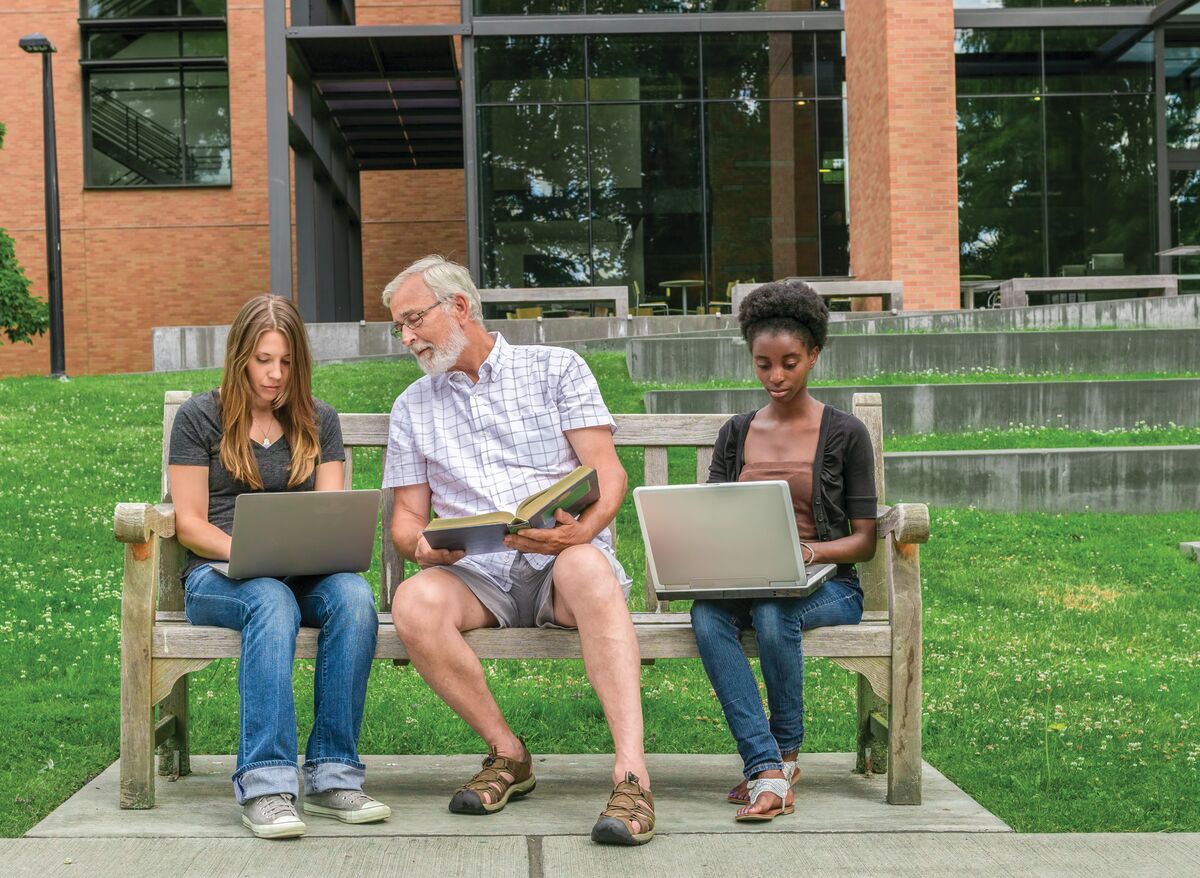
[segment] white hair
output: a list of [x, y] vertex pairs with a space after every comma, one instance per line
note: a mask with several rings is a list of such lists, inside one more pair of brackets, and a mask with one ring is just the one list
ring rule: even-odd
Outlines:
[[483, 319], [479, 292], [468, 271], [464, 266], [450, 261], [439, 255], [430, 255], [414, 262], [397, 275], [383, 290], [382, 299], [384, 306], [390, 308], [391, 299], [399, 288], [411, 277], [419, 275], [438, 301], [445, 307], [452, 303], [456, 295], [465, 295], [469, 306], [469, 319], [482, 324]]

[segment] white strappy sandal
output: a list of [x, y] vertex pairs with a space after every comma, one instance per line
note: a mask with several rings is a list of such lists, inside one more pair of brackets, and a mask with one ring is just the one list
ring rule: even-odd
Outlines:
[[[798, 786], [801, 773], [797, 761], [785, 761], [783, 763], [783, 771], [785, 778], [793, 790]], [[749, 797], [736, 797], [734, 794], [736, 787], [726, 796], [726, 801], [741, 806], [751, 804]]]
[[792, 814], [794, 810], [794, 805], [787, 802], [788, 795], [791, 790], [789, 778], [759, 777], [749, 781], [748, 789], [751, 807], [763, 793], [772, 793], [780, 799], [782, 805], [778, 808], [759, 813], [748, 813], [736, 815], [735, 819], [740, 822], [766, 822], [772, 820], [777, 816]]

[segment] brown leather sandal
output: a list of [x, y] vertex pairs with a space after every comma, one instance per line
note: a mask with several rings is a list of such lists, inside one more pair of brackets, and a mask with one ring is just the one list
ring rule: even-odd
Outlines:
[[[591, 838], [595, 843], [633, 846], [647, 843], [654, 836], [655, 826], [654, 801], [650, 790], [643, 788], [637, 775], [627, 771], [625, 778], [614, 787], [607, 806], [593, 827]], [[632, 824], [635, 819], [641, 831], [634, 833]]]
[[[533, 791], [537, 783], [532, 770], [532, 756], [526, 747], [526, 760], [519, 761], [498, 755], [494, 744], [483, 761], [481, 770], [467, 783], [456, 790], [449, 804], [449, 811], [459, 814], [484, 815], [495, 813], [503, 809], [510, 799], [521, 797]], [[484, 793], [489, 793], [494, 801], [485, 802]], [[511, 781], [505, 774], [511, 776]]]

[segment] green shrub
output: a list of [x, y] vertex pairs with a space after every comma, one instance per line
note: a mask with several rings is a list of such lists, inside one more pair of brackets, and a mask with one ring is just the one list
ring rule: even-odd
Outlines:
[[[32, 343], [32, 336], [46, 333], [49, 323], [47, 303], [29, 294], [31, 283], [16, 259], [14, 243], [4, 229], [0, 227], [0, 329], [10, 342], [21, 342]], [[5, 133], [5, 126], [0, 122], [0, 147], [2, 147]]]

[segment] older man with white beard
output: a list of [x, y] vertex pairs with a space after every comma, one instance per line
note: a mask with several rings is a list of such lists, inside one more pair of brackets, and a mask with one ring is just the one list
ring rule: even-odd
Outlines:
[[[614, 742], [613, 793], [591, 832], [594, 842], [641, 845], [654, 835], [654, 805], [645, 761], [640, 693], [640, 653], [627, 604], [630, 581], [615, 556], [610, 528], [626, 492], [626, 478], [611, 438], [615, 425], [583, 358], [564, 348], [512, 345], [484, 328], [478, 291], [464, 267], [431, 255], [408, 267], [386, 286], [382, 297], [394, 320], [393, 333], [402, 339], [427, 374], [401, 393], [392, 408], [383, 486], [395, 491], [391, 536], [399, 552], [423, 569], [402, 584], [393, 597], [392, 618], [413, 664], [432, 689], [481, 737], [489, 749], [481, 771], [454, 793], [449, 806], [452, 813], [491, 814], [535, 787], [531, 754], [505, 720], [486, 683], [480, 662], [464, 639], [463, 632], [484, 627], [578, 627], [586, 672], [604, 711]], [[527, 529], [504, 539], [509, 551], [475, 556], [431, 548], [422, 535], [433, 509], [439, 517], [459, 517], [515, 508], [524, 498], [553, 484], [582, 464], [597, 470], [601, 497], [576, 520], [560, 509], [553, 529]]]

